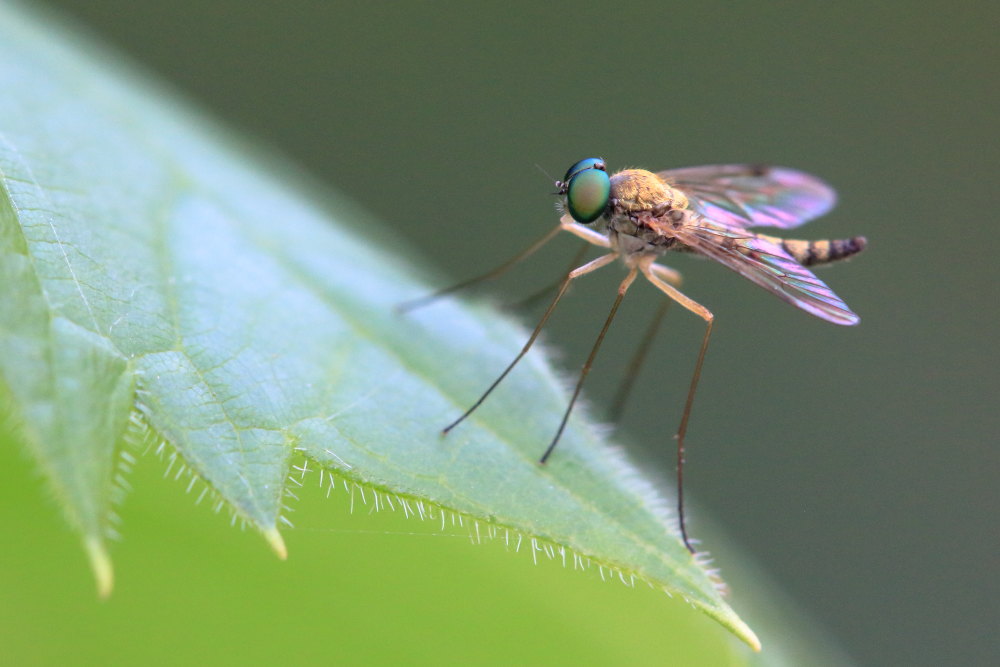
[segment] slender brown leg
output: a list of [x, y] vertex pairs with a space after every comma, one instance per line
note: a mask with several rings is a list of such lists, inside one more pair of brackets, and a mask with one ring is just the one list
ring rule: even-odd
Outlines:
[[664, 317], [667, 312], [672, 301], [668, 299], [662, 301], [628, 365], [623, 379], [613, 399], [609, 413], [609, 420], [617, 424], [622, 416], [626, 402], [630, 395], [646, 358]]
[[[589, 244], [610, 249], [610, 242], [606, 234], [601, 233], [582, 224], [576, 222], [568, 215], [564, 215], [560, 220], [561, 229], [582, 239]], [[550, 291], [558, 286], [558, 284], [548, 286], [514, 305], [519, 306], [530, 305]], [[576, 265], [582, 258], [588, 246], [583, 246], [574, 257], [570, 264], [570, 268]]]
[[559, 288], [566, 274], [578, 265], [581, 260], [590, 246], [586, 243], [581, 245], [579, 249], [572, 258], [562, 278], [555, 282], [549, 284], [545, 287], [522, 299], [516, 302], [506, 305], [505, 308], [527, 308], [534, 305], [553, 291]]
[[640, 265], [642, 272], [649, 281], [676, 302], [705, 320], [706, 328], [689, 388], [680, 424], [676, 435], [677, 443], [677, 474], [678, 514], [681, 533], [684, 544], [692, 554], [697, 553], [689, 539], [686, 528], [683, 498], [683, 470], [685, 450], [684, 442], [694, 398], [711, 335], [714, 317], [708, 309], [687, 297], [656, 275], [666, 268], [654, 264], [650, 261]]
[[605, 266], [619, 257], [616, 251], [597, 258], [570, 272], [563, 281], [555, 297], [546, 310], [522, 349], [515, 358], [472, 406], [457, 419], [444, 428], [442, 433], [446, 434], [463, 421], [478, 408], [530, 349], [538, 337], [542, 329], [573, 280]]
[[428, 304], [441, 297], [486, 281], [500, 277], [514, 266], [536, 252], [566, 227], [562, 223], [550, 230], [546, 234], [502, 264], [485, 273], [439, 290], [427, 295], [399, 304], [396, 308], [397, 312], [405, 313]]
[[556, 433], [550, 444], [541, 458], [540, 463], [545, 463], [557, 444], [567, 424], [571, 412], [578, 398], [585, 380], [591, 368], [605, 336], [627, 291], [636, 278], [638, 271], [638, 267], [633, 267], [619, 286], [617, 296], [606, 320], [582, 369], [572, 396]]
[[[624, 407], [641, 370], [643, 362], [659, 329], [661, 323], [672, 301], [668, 300], [662, 302], [650, 324], [641, 342], [629, 363], [623, 380], [612, 402], [612, 406], [609, 412], [609, 419], [613, 422], [619, 422], [624, 411]], [[680, 287], [682, 280], [680, 273], [667, 267], [659, 265], [653, 265], [658, 269], [657, 273], [675, 287]]]

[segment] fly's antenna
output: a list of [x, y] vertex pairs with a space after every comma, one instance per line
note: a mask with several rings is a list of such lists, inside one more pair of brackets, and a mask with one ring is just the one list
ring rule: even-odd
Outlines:
[[536, 168], [548, 178], [551, 183], [554, 183], [558, 190], [550, 194], [556, 195], [560, 195], [565, 193], [561, 190], [564, 185], [562, 182], [554, 178], [539, 164], [535, 163]]
[[556, 179], [553, 178], [540, 164], [536, 163], [535, 164], [536, 168], [544, 174], [549, 180], [554, 182]]

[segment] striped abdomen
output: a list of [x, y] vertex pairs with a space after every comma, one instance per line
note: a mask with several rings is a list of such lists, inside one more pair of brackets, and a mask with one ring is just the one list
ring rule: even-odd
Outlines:
[[779, 245], [791, 256], [803, 266], [808, 266], [824, 264], [848, 258], [860, 252], [865, 249], [867, 242], [866, 237], [860, 236], [845, 239], [810, 241], [803, 240], [783, 239], [765, 236], [764, 238]]

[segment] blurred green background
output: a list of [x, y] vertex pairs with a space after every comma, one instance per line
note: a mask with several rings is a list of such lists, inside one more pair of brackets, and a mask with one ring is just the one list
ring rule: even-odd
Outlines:
[[[997, 273], [992, 231], [999, 213], [1000, 143], [997, 138], [1000, 6], [993, 3], [598, 3], [341, 3], [331, 2], [62, 0], [48, 3], [164, 77], [195, 102], [295, 160], [390, 224], [403, 242], [440, 269], [442, 283], [463, 278], [506, 258], [554, 222], [550, 179], [580, 157], [604, 156], [612, 167], [664, 168], [718, 162], [766, 162], [799, 167], [828, 179], [842, 196], [835, 213], [801, 230], [809, 238], [868, 235], [867, 253], [820, 274], [863, 318], [859, 328], [845, 330], [808, 317], [716, 265], [678, 257], [688, 294], [714, 310], [717, 324], [689, 434], [687, 485], [694, 503], [692, 531], [709, 516], [861, 664], [994, 664], [1000, 654], [997, 637], [1000, 538]], [[346, 518], [341, 506], [305, 502], [289, 540], [292, 562], [278, 564], [255, 535], [239, 533], [180, 494], [184, 485], [158, 481], [163, 467], [141, 465], [124, 512], [126, 541], [115, 550], [119, 590], [96, 614], [84, 558], [52, 507], [40, 503], [42, 484], [26, 457], [4, 448], [1, 513], [10, 535], [0, 560], [9, 602], [0, 607], [0, 643], [34, 650], [39, 662], [148, 662], [151, 650], [170, 662], [195, 659], [336, 661], [338, 653], [386, 662], [532, 661], [546, 646], [546, 620], [574, 628], [574, 596], [609, 596], [606, 637], [581, 624], [581, 655], [558, 646], [567, 663], [691, 664], [670, 652], [670, 638], [711, 622], [647, 590], [629, 594], [625, 615], [620, 591], [556, 567], [534, 568], [496, 548], [470, 548], [459, 538], [392, 534], [427, 530], [393, 519]], [[623, 438], [653, 474], [669, 478], [673, 434], [701, 330], [698, 320], [677, 310], [670, 316], [622, 426]], [[611, 268], [577, 286], [547, 335], [568, 370], [578, 367], [605, 315], [620, 273]], [[588, 387], [591, 402], [606, 403], [656, 301], [651, 289], [636, 289], [625, 304]], [[242, 589], [274, 597], [273, 620], [218, 617], [189, 637], [154, 632], [166, 619], [196, 612], [201, 599], [238, 598]], [[514, 300], [555, 277], [578, 246], [566, 240], [486, 292]], [[506, 619], [481, 645], [482, 655], [448, 655], [445, 637]], [[457, 620], [435, 637], [405, 637], [406, 619], [444, 608]], [[310, 584], [296, 576], [296, 559], [326, 558], [331, 573]], [[208, 640], [248, 630], [274, 634], [273, 646]], [[372, 579], [385, 586], [379, 614], [366, 617]], [[115, 614], [131, 599], [150, 605], [148, 618]], [[437, 568], [412, 553], [460, 554]], [[87, 637], [109, 637], [108, 626], [120, 629], [121, 641], [87, 646]], [[231, 565], [221, 570], [202, 563], [208, 550]], [[727, 552], [708, 542], [725, 575]], [[394, 628], [384, 643], [372, 643], [382, 626]], [[350, 532], [350, 550], [338, 549], [339, 532]], [[165, 590], [158, 580], [187, 582]], [[286, 639], [300, 627], [302, 644]]]

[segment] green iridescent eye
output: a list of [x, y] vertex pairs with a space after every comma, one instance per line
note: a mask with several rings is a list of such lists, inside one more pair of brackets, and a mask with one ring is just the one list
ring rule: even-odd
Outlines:
[[587, 158], [577, 162], [568, 169], [561, 183], [567, 184], [571, 180], [573, 176], [587, 169], [597, 169], [605, 172], [606, 168], [603, 158]]
[[[575, 221], [586, 224], [597, 220], [606, 210], [610, 195], [610, 179], [604, 168], [604, 161], [591, 158], [580, 162], [571, 167], [566, 185], [566, 198], [568, 211]], [[578, 166], [588, 162], [596, 163], [577, 170]]]

